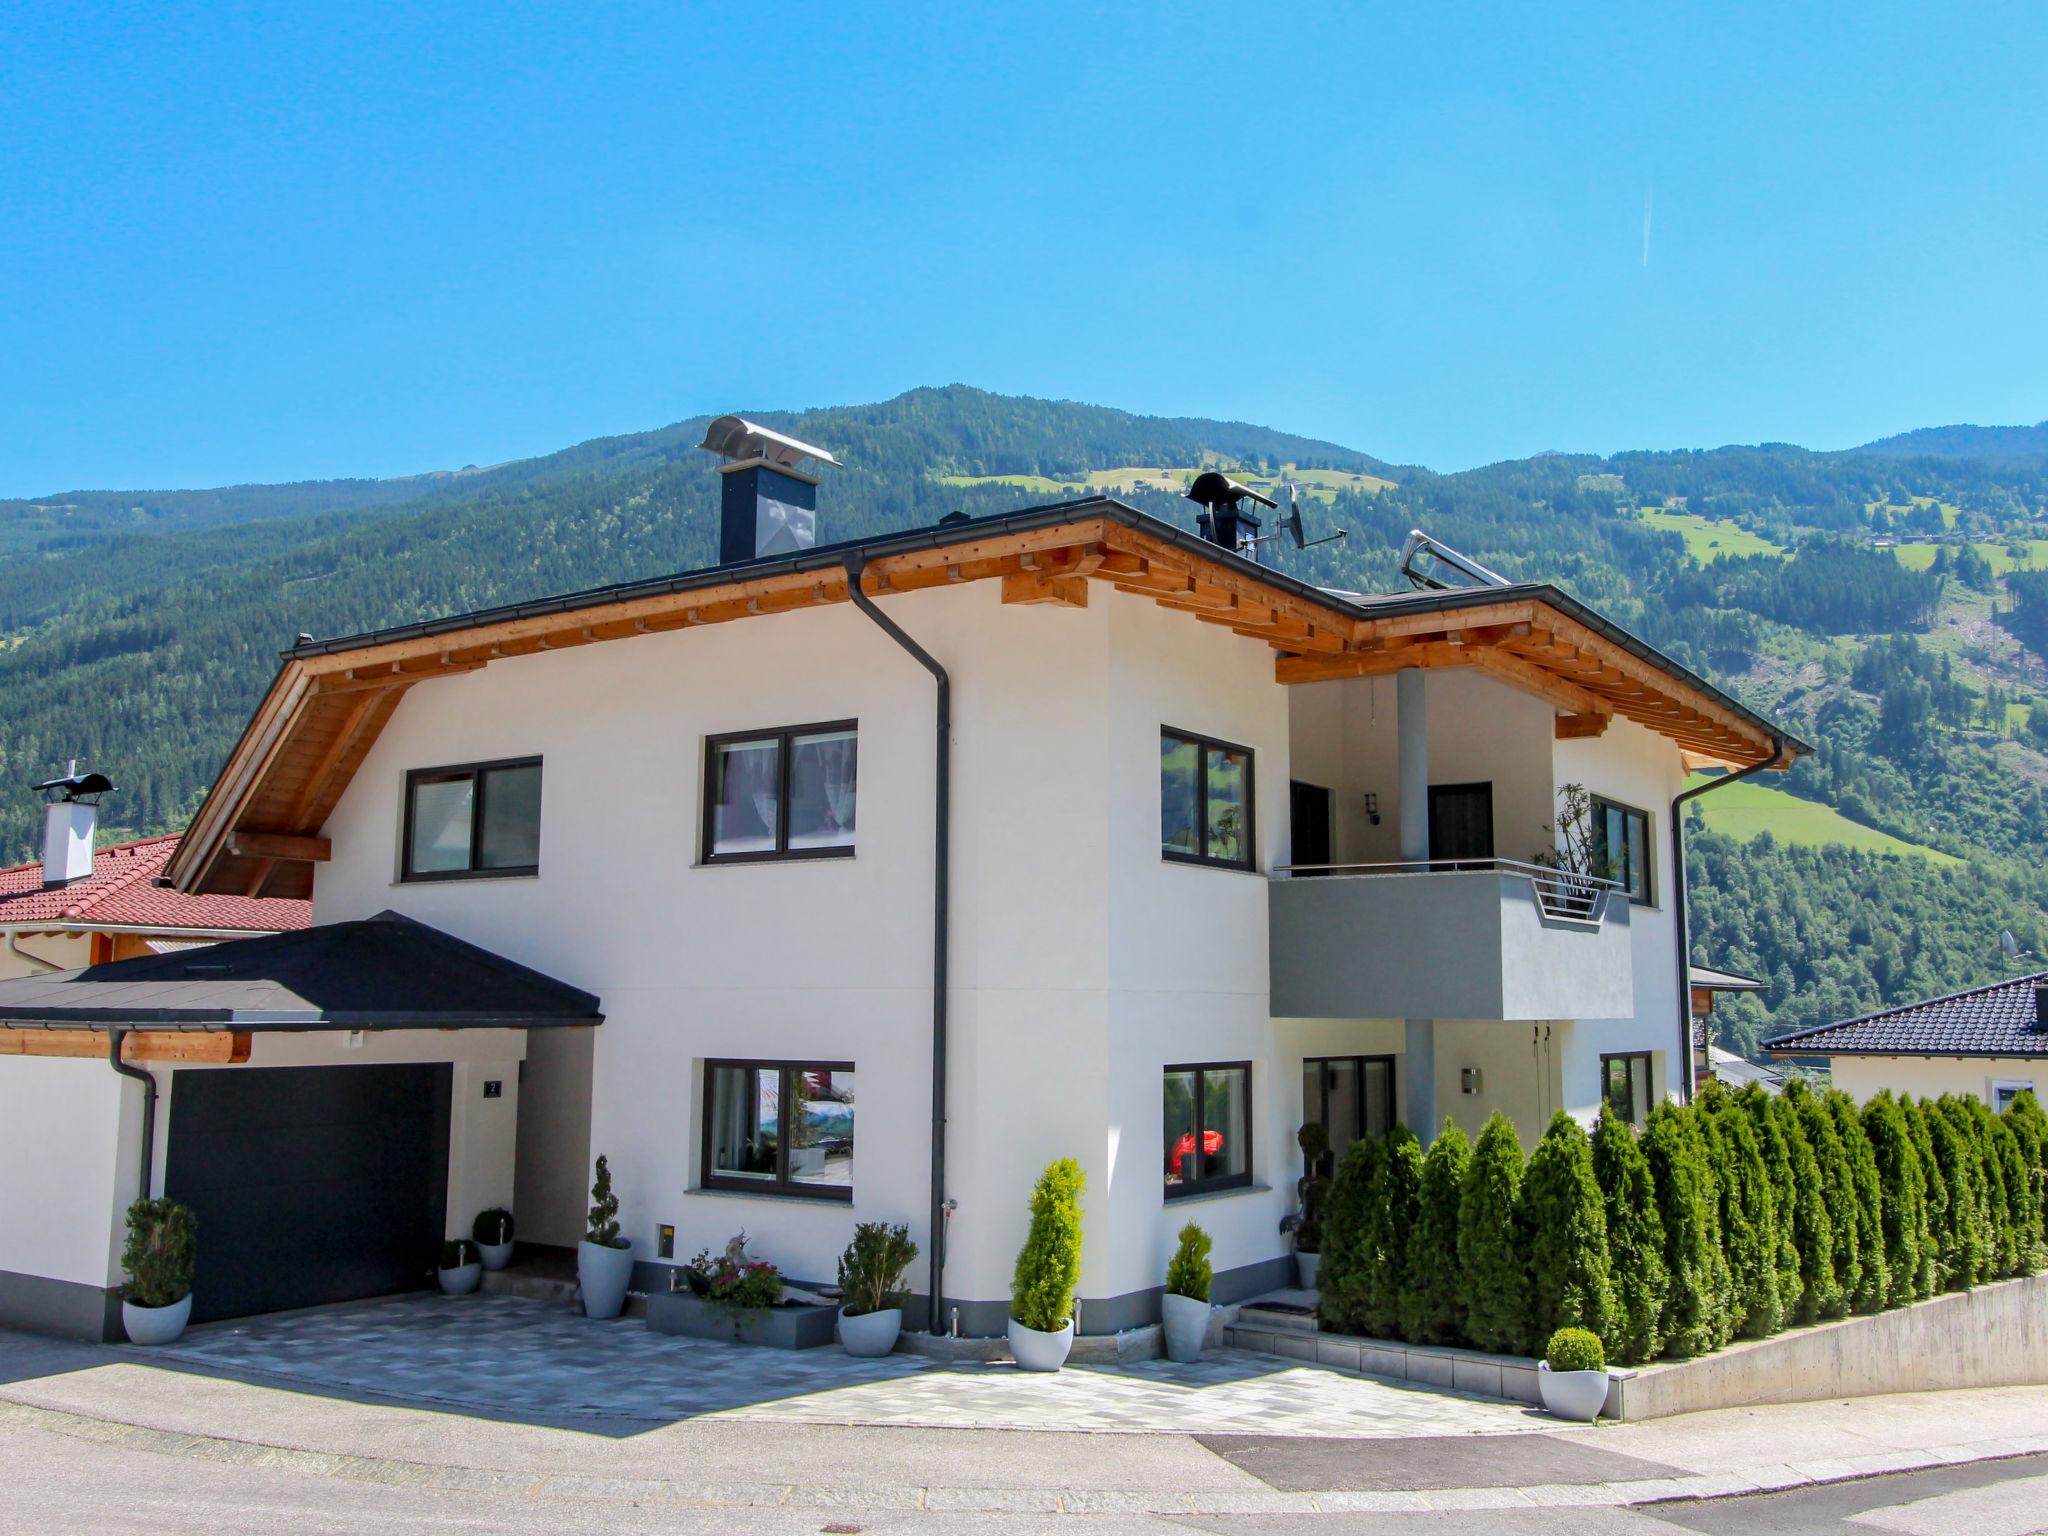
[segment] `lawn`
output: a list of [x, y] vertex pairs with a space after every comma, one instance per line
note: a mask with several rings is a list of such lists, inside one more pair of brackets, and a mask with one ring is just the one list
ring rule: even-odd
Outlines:
[[[1975, 542], [1974, 548], [1987, 559], [1995, 575], [2003, 575], [2015, 569], [2048, 569], [2048, 538], [2018, 541], [2028, 552], [2024, 561], [2008, 553], [2006, 541]], [[1896, 553], [1900, 561], [1910, 569], [1924, 571], [1933, 565], [1939, 545], [1922, 543], [1896, 545]]]
[[[938, 483], [956, 486], [1005, 485], [1046, 495], [1060, 495], [1072, 488], [1111, 492], [1128, 488], [1143, 488], [1178, 493], [1184, 491], [1197, 472], [1194, 468], [1159, 466], [1121, 466], [1093, 471], [1071, 479], [1055, 479], [1038, 475], [936, 476]], [[1234, 478], [1278, 499], [1278, 483], [1290, 477], [1298, 482], [1305, 496], [1330, 502], [1341, 489], [1377, 492], [1393, 485], [1391, 481], [1363, 473], [1322, 469], [1299, 470], [1290, 465], [1277, 476], [1237, 469], [1228, 471]]]
[[1732, 522], [1709, 519], [1698, 514], [1646, 508], [1641, 513], [1642, 520], [1651, 527], [1678, 532], [1684, 539], [1688, 556], [1703, 564], [1722, 556], [1784, 555], [1782, 547]]
[[[1709, 829], [1747, 841], [1768, 830], [1781, 842], [1803, 845], [1839, 844], [1870, 851], [1922, 857], [1941, 864], [1959, 864], [1963, 861], [1942, 851], [1898, 838], [1845, 817], [1833, 808], [1751, 781], [1716, 790], [1697, 801]], [[1695, 774], [1687, 787], [1705, 782], [1708, 776]]]

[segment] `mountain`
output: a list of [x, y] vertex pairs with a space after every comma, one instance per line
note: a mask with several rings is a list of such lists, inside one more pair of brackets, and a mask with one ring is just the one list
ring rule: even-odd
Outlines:
[[[1418, 525], [1513, 578], [1552, 579], [1818, 744], [1772, 795], [1706, 797], [1693, 856], [1699, 958], [1767, 978], [1767, 993], [1727, 1004], [1727, 1042], [1747, 1051], [1764, 1034], [1996, 978], [1998, 929], [2048, 951], [2048, 656], [2048, 471], [2016, 459], [1816, 453], [1790, 445], [1594, 455], [1550, 454], [1447, 476], [1268, 428], [993, 394], [956, 384], [868, 405], [748, 413], [843, 457], [821, 499], [824, 537], [838, 539], [927, 524], [956, 509], [990, 513], [1103, 486], [1169, 521], [1189, 518], [1178, 487], [1201, 466], [1220, 464], [1255, 480], [1294, 466], [1319, 526], [1349, 528], [1348, 541], [1282, 556], [1298, 576], [1355, 589], [1388, 590], [1405, 533]], [[189, 816], [294, 635], [337, 634], [705, 565], [713, 558], [716, 486], [696, 418], [484, 469], [395, 481], [336, 481], [203, 492], [81, 494], [61, 517], [48, 499], [0, 507], [0, 783], [32, 784], [73, 756], [113, 774], [123, 791], [109, 806], [124, 831], [172, 830]], [[0, 857], [26, 857], [38, 832], [31, 796], [0, 796]]]
[[1955, 425], [1914, 430], [1865, 444], [1849, 452], [1869, 456], [1916, 458], [1956, 458], [1992, 461], [2029, 460], [2048, 461], [2048, 420], [2031, 426], [1997, 426]]

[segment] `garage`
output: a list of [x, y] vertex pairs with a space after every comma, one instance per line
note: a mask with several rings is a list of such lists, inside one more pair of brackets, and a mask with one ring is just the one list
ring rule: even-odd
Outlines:
[[194, 1286], [194, 1322], [384, 1295], [429, 1284], [447, 1220], [446, 1205], [451, 1069], [446, 1063], [183, 1071], [174, 1074], [164, 1190], [193, 1209], [202, 1235]]

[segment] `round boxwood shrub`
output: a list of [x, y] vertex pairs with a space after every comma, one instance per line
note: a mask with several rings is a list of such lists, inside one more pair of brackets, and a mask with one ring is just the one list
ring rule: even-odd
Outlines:
[[1666, 1354], [1685, 1359], [1717, 1348], [1733, 1335], [1728, 1303], [1729, 1280], [1726, 1260], [1720, 1245], [1716, 1187], [1695, 1108], [1666, 1102], [1655, 1106], [1647, 1119], [1641, 1145], [1651, 1173], [1664, 1240], [1668, 1288], [1660, 1325]]
[[1456, 1122], [1447, 1118], [1423, 1160], [1417, 1215], [1409, 1236], [1402, 1313], [1402, 1336], [1415, 1343], [1451, 1346], [1462, 1341], [1467, 1303], [1464, 1271], [1458, 1259], [1459, 1208], [1465, 1169], [1470, 1157], [1470, 1142]]
[[1015, 1263], [1010, 1312], [1021, 1325], [1039, 1332], [1059, 1332], [1071, 1320], [1082, 1260], [1082, 1209], [1079, 1200], [1085, 1189], [1085, 1176], [1074, 1158], [1062, 1158], [1048, 1165], [1037, 1181], [1030, 1200], [1031, 1220], [1026, 1240]]
[[1884, 1305], [1897, 1306], [1910, 1302], [1919, 1294], [1922, 1278], [1932, 1272], [1931, 1244], [1926, 1207], [1926, 1182], [1905, 1112], [1888, 1091], [1881, 1091], [1864, 1105], [1861, 1117], [1880, 1182], [1881, 1241], [1878, 1249], [1888, 1275]]
[[474, 1219], [471, 1238], [480, 1245], [498, 1246], [513, 1241], [515, 1230], [513, 1214], [505, 1208], [493, 1207], [482, 1212]]
[[1605, 1370], [1606, 1362], [1603, 1341], [1597, 1333], [1581, 1327], [1560, 1327], [1549, 1335], [1545, 1357], [1553, 1372]]
[[1593, 1177], [1604, 1198], [1608, 1249], [1614, 1296], [1614, 1316], [1605, 1336], [1618, 1359], [1633, 1364], [1652, 1361], [1662, 1349], [1661, 1316], [1668, 1299], [1669, 1277], [1664, 1254], [1664, 1233], [1649, 1165], [1634, 1129], [1603, 1108], [1591, 1143]]
[[1561, 1109], [1555, 1113], [1529, 1160], [1522, 1186], [1522, 1215], [1527, 1234], [1530, 1274], [1530, 1328], [1534, 1337], [1545, 1337], [1558, 1328], [1577, 1327], [1605, 1336], [1613, 1326], [1613, 1302], [1605, 1202], [1594, 1176], [1591, 1145], [1581, 1125]]
[[1460, 1197], [1458, 1255], [1466, 1277], [1466, 1336], [1481, 1350], [1517, 1352], [1529, 1341], [1529, 1270], [1519, 1207], [1524, 1158], [1516, 1132], [1504, 1115], [1497, 1111], [1485, 1123], [1466, 1166]]

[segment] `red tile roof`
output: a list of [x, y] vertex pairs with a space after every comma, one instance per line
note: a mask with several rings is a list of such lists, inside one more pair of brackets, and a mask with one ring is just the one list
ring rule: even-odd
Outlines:
[[310, 902], [296, 899], [187, 894], [154, 884], [180, 841], [176, 834], [99, 848], [91, 877], [62, 886], [44, 886], [41, 861], [0, 869], [0, 927], [15, 927], [39, 922], [167, 929], [279, 931], [304, 929], [310, 925]]

